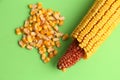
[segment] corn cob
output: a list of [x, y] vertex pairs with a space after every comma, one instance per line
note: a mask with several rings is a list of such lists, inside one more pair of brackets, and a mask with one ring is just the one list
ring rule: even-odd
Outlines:
[[[96, 0], [93, 5], [92, 7], [87, 14], [83, 19], [80, 24], [76, 27], [72, 34], [73, 40], [74, 40], [71, 45], [68, 49], [66, 53], [59, 59], [58, 66], [57, 64], [58, 69], [64, 70], [69, 67], [70, 67], [76, 63], [76, 62], [82, 58], [85, 59], [89, 58], [99, 47], [107, 38], [118, 24], [120, 21], [120, 0]], [[73, 55], [76, 54], [79, 53], [78, 55]], [[79, 49], [76, 48], [80, 47], [79, 48]], [[71, 49], [72, 46], [72, 51]], [[73, 58], [78, 58], [76, 59]], [[74, 47], [75, 46], [77, 47]]]

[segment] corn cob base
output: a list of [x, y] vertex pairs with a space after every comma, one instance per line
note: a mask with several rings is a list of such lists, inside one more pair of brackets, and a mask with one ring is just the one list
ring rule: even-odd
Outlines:
[[79, 43], [76, 39], [74, 40], [73, 41], [64, 55], [60, 58], [57, 66], [58, 68], [59, 69], [64, 71], [65, 69], [70, 67], [80, 60], [84, 55], [85, 53], [83, 49], [79, 47], [78, 43], [79, 45]]

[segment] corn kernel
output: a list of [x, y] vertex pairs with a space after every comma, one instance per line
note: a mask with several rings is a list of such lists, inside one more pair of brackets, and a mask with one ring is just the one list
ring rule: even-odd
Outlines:
[[33, 8], [33, 5], [31, 4], [30, 3], [29, 8]]
[[62, 40], [66, 40], [70, 37], [69, 36], [68, 34], [64, 34], [62, 38]]
[[26, 36], [23, 36], [22, 40], [24, 43], [28, 43], [27, 38], [26, 40]]
[[28, 34], [27, 38], [28, 42], [32, 42], [33, 40], [30, 34], [29, 36]]
[[27, 45], [22, 41], [19, 41], [19, 45], [23, 48]]
[[58, 51], [56, 50], [53, 51], [54, 56], [56, 56], [58, 53]]
[[42, 8], [42, 4], [40, 3], [37, 4], [38, 9], [41, 9]]
[[53, 14], [56, 19], [59, 19], [60, 15], [60, 13], [59, 12], [56, 12], [54, 13]]
[[48, 54], [49, 53], [55, 50], [54, 49], [54, 48], [51, 47], [47, 49]]
[[44, 54], [41, 55], [42, 57], [41, 56], [42, 60], [45, 60], [46, 56], [45, 52]]
[[57, 41], [55, 42], [57, 47], [60, 47], [61, 46], [60, 41]]
[[32, 50], [33, 48], [31, 45], [27, 45], [27, 49]]
[[53, 10], [52, 9], [48, 9], [48, 11], [47, 9], [48, 15], [52, 15], [53, 14]]
[[31, 15], [35, 15], [35, 11], [31, 11], [30, 13]]
[[50, 52], [48, 56], [50, 57], [48, 58], [53, 58], [54, 56], [53, 52]]
[[64, 22], [65, 21], [61, 20], [59, 22], [59, 26], [62, 26]]
[[19, 28], [16, 29], [16, 34], [18, 35], [22, 34], [21, 29]]
[[49, 56], [48, 58], [47, 56], [44, 61], [44, 63], [48, 63], [50, 60]]

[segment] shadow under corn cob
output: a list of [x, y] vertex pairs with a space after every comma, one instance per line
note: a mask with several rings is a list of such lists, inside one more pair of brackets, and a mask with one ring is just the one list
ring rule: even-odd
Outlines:
[[93, 5], [92, 7], [84, 18], [81, 22], [75, 29], [72, 34], [73, 40], [72, 44], [70, 46], [67, 51], [59, 60], [57, 65], [58, 69], [63, 70], [72, 66], [73, 65], [82, 58], [85, 59], [89, 58], [99, 47], [108, 37], [114, 29], [118, 24], [120, 21], [120, 0], [96, 0]]

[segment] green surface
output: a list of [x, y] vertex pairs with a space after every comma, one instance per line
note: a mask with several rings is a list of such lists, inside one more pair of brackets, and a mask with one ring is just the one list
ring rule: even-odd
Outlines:
[[77, 25], [81, 20], [86, 13], [87, 12], [94, 1], [95, 0], [0, 0], [0, 51], [0, 80], [120, 80], [120, 44], [120, 35], [119, 37], [120, 31], [120, 25], [116, 28], [112, 34], [99, 49], [90, 59], [86, 60], [82, 60], [79, 62], [74, 66], [69, 69], [64, 73], [56, 68], [56, 65], [59, 57], [63, 54], [70, 43], [71, 39], [67, 40], [69, 41], [62, 42], [62, 46], [59, 50], [59, 54], [49, 63], [45, 64], [40, 60], [39, 55], [35, 49], [31, 51], [24, 49], [20, 48], [17, 43], [17, 41], [22, 37], [15, 35], [14, 29], [18, 27], [23, 25], [24, 20], [29, 16], [29, 10], [27, 7], [28, 4], [33, 3], [42, 2], [44, 7], [47, 8], [52, 8], [53, 10], [60, 11], [62, 15], [64, 15], [66, 19], [65, 18], [65, 23], [63, 27], [60, 28], [61, 31], [65, 33], [69, 33], [69, 35], [72, 31]]

